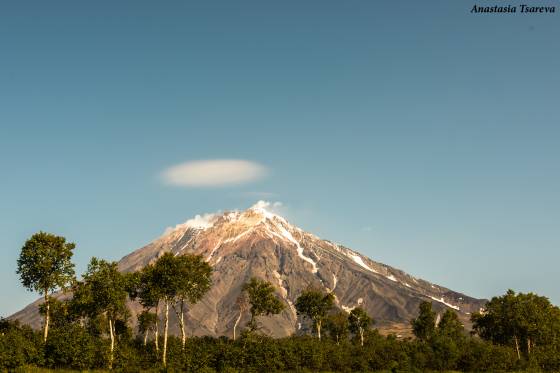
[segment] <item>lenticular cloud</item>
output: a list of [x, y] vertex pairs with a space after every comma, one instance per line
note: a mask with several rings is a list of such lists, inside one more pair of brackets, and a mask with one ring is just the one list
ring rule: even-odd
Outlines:
[[228, 159], [221, 159], [219, 160], [211, 160], [191, 161], [172, 166], [165, 170], [162, 174], [163, 181], [169, 185], [189, 187], [212, 187], [234, 185], [242, 184], [260, 179], [266, 175], [267, 171], [266, 167], [258, 163], [246, 160]]

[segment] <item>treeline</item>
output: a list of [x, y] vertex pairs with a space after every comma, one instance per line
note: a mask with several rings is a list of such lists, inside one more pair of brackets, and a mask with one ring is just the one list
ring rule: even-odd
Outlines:
[[[430, 302], [421, 303], [418, 316], [410, 322], [415, 338], [400, 340], [392, 335], [384, 337], [373, 328], [374, 320], [364, 309], [358, 307], [347, 313], [336, 308], [334, 295], [321, 289], [306, 289], [294, 303], [297, 313], [307, 322], [309, 334], [277, 339], [267, 337], [258, 322], [264, 317], [273, 317], [285, 308], [284, 302], [276, 296], [276, 289], [268, 282], [253, 277], [246, 283], [236, 303], [239, 313], [231, 338], [187, 337], [184, 315], [188, 307], [198, 302], [211, 287], [212, 269], [201, 256], [164, 254], [138, 272], [125, 274], [119, 272], [116, 263], [93, 258], [80, 281], [76, 280], [71, 259], [75, 245], [58, 236], [41, 232], [34, 235], [25, 243], [18, 260], [17, 272], [26, 288], [42, 293], [45, 302], [39, 307], [44, 319], [42, 332], [34, 331], [28, 326], [5, 320], [0, 320], [0, 370], [10, 370], [26, 365], [53, 368], [92, 369], [103, 368], [133, 371], [153, 370], [225, 372], [300, 371], [336, 371], [345, 372], [382, 370], [403, 371], [448, 370], [475, 371], [505, 371], [531, 369], [551, 371], [560, 370], [560, 309], [549, 302], [547, 298], [531, 294], [517, 294], [512, 291], [491, 300], [482, 312], [472, 315], [473, 329], [470, 333], [465, 330], [454, 311], [448, 310], [442, 315], [437, 315]], [[132, 331], [128, 300], [138, 301], [143, 308], [136, 321], [137, 329]], [[176, 314], [181, 334], [177, 337], [169, 335], [169, 312]], [[64, 289], [71, 297], [53, 298], [52, 293]], [[246, 325], [238, 325], [245, 311], [252, 316]]]

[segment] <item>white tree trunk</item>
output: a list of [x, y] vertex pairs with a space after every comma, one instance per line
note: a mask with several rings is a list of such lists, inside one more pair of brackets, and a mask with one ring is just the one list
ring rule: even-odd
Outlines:
[[111, 342], [110, 347], [109, 367], [109, 369], [112, 369], [112, 366], [114, 354], [114, 325], [111, 318], [109, 316], [109, 326], [110, 338]]
[[146, 330], [145, 332], [143, 344], [145, 348], [146, 344], [147, 346], [147, 342], [149, 330]]
[[361, 326], [359, 329], [359, 330], [361, 341], [361, 345], [363, 348], [364, 342], [364, 330]]
[[45, 314], [44, 333], [44, 342], [48, 341], [47, 340], [49, 328], [50, 314], [50, 303], [48, 297], [48, 291], [46, 290], [44, 295], [45, 301]]
[[318, 339], [321, 340], [321, 320], [318, 320], [316, 323]]
[[182, 348], [184, 351], [185, 347], [186, 341], [186, 336], [184, 318], [184, 314], [183, 307], [181, 304], [180, 323], [181, 330], [182, 336]]
[[520, 360], [520, 353], [519, 344], [517, 336], [514, 336], [515, 343], [516, 349], [518, 360]]
[[234, 325], [233, 330], [233, 340], [236, 340], [236, 330], [237, 326], [241, 319], [242, 315], [242, 311], [240, 311], [239, 315]]
[[155, 343], [156, 353], [159, 353], [159, 301], [158, 304], [156, 306], [156, 313], [155, 332], [154, 331], [155, 338]]
[[173, 309], [174, 310], [179, 322], [181, 333], [182, 347], [183, 351], [185, 348], [186, 340], [186, 336], [184, 318], [184, 300], [180, 300], [180, 309], [178, 312], [174, 304], [172, 307]]
[[169, 310], [169, 304], [168, 300], [165, 300], [165, 316], [164, 337], [163, 356], [162, 360], [163, 366], [166, 367], [166, 363], [167, 343], [168, 332], [169, 322], [169, 314], [168, 316]]

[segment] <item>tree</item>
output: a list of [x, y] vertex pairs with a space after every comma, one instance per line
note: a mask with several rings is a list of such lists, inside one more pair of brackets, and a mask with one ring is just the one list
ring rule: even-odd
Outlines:
[[184, 316], [186, 303], [194, 304], [201, 300], [210, 288], [212, 284], [212, 267], [206, 262], [202, 256], [187, 254], [175, 257], [177, 264], [177, 293], [172, 307], [177, 316], [180, 327], [182, 339], [182, 348], [185, 349], [186, 337]]
[[243, 286], [243, 291], [247, 293], [250, 305], [251, 319], [249, 323], [249, 327], [251, 331], [255, 331], [257, 328], [257, 324], [256, 317], [263, 315], [274, 315], [280, 313], [285, 307], [283, 303], [275, 296], [275, 288], [269, 282], [252, 277], [250, 281]]
[[505, 295], [492, 298], [486, 305], [482, 312], [473, 314], [471, 318], [473, 322], [473, 330], [482, 338], [501, 345], [512, 346], [515, 350], [519, 360], [523, 352], [528, 358], [536, 346], [552, 345], [556, 343], [560, 334], [560, 309], [549, 302], [548, 298], [531, 293], [526, 294], [520, 293], [516, 294], [513, 290], [509, 290]]
[[149, 288], [155, 298], [157, 298], [157, 305], [161, 301], [164, 307], [164, 333], [163, 344], [162, 363], [165, 368], [167, 365], [167, 348], [169, 324], [169, 308], [179, 293], [180, 289], [180, 281], [179, 277], [181, 274], [179, 260], [170, 252], [164, 254], [154, 263], [153, 267], [148, 271]]
[[370, 317], [364, 309], [360, 307], [355, 307], [350, 313], [348, 318], [349, 320], [349, 325], [350, 331], [356, 335], [360, 336], [361, 347], [364, 345], [364, 335], [365, 333], [373, 322], [372, 318]]
[[26, 242], [22, 248], [17, 264], [17, 272], [20, 276], [21, 281], [24, 287], [31, 291], [36, 291], [43, 294], [45, 306], [44, 318], [43, 337], [45, 343], [48, 336], [50, 316], [50, 310], [49, 295], [59, 289], [65, 289], [72, 283], [75, 277], [74, 269], [74, 265], [71, 261], [75, 244], [69, 242], [63, 237], [44, 232], [40, 232], [33, 235]]
[[[51, 315], [50, 317], [49, 326], [50, 331], [57, 328], [63, 328], [65, 327], [74, 321], [74, 316], [70, 307], [70, 301], [61, 301], [53, 297], [49, 297], [49, 302], [48, 302]], [[47, 308], [45, 303], [42, 303], [39, 307], [39, 314], [45, 316]]]
[[159, 305], [161, 297], [160, 293], [161, 291], [159, 284], [156, 281], [154, 273], [154, 264], [149, 264], [140, 271], [131, 277], [131, 281], [129, 283], [129, 296], [134, 300], [138, 299], [140, 304], [144, 307], [144, 312], [149, 312], [155, 308], [154, 340], [156, 351], [159, 354]]
[[145, 310], [137, 316], [138, 322], [138, 329], [140, 333], [144, 335], [143, 343], [145, 347], [147, 344], [147, 340], [149, 332], [155, 330], [157, 317], [155, 313], [153, 313]]
[[331, 308], [333, 307], [334, 299], [334, 295], [330, 292], [325, 294], [322, 290], [314, 289], [308, 289], [301, 294], [297, 299], [295, 303], [295, 306], [297, 313], [305, 316], [311, 319], [317, 332], [318, 339], [321, 340], [321, 330], [322, 324]]
[[349, 326], [348, 315], [346, 312], [339, 312], [330, 315], [326, 318], [325, 327], [328, 333], [333, 340], [335, 340], [337, 345], [339, 344], [341, 340], [345, 340], [348, 335]]
[[413, 330], [414, 335], [420, 340], [425, 341], [429, 340], [433, 335], [435, 331], [435, 325], [436, 313], [432, 309], [432, 304], [424, 300], [419, 306], [419, 314], [417, 318], [412, 320], [411, 323]]
[[457, 313], [451, 310], [447, 309], [442, 316], [440, 321], [437, 326], [437, 333], [440, 335], [449, 337], [456, 341], [463, 337], [465, 333], [464, 327], [458, 318]]
[[85, 308], [90, 319], [100, 315], [104, 316], [108, 324], [108, 331], [110, 338], [109, 369], [112, 369], [114, 356], [116, 333], [116, 322], [128, 316], [128, 311], [126, 307], [127, 289], [127, 282], [125, 276], [118, 271], [118, 267], [116, 262], [108, 262], [104, 260], [93, 257], [90, 262], [86, 273], [82, 276], [83, 280], [78, 287], [74, 296], [79, 303]]

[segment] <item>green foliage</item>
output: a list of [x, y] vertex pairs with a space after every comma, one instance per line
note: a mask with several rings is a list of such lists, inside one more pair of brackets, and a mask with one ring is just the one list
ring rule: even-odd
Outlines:
[[20, 256], [17, 262], [17, 272], [20, 276], [21, 282], [28, 290], [47, 293], [57, 290], [59, 288], [65, 288], [74, 278], [74, 264], [70, 261], [73, 255], [74, 243], [67, 243], [65, 238], [44, 232], [40, 232], [35, 234], [29, 239], [25, 243], [21, 250]]
[[126, 317], [127, 311], [125, 304], [128, 293], [126, 287], [125, 277], [118, 271], [118, 266], [116, 262], [108, 262], [104, 260], [93, 257], [89, 263], [87, 271], [83, 275], [83, 280], [79, 286], [74, 298], [77, 302], [81, 303], [89, 316], [94, 316], [102, 314], [106, 314], [110, 319], [115, 320], [121, 317]]
[[[51, 317], [50, 323], [53, 328], [58, 328], [63, 327], [67, 325], [72, 321], [73, 315], [68, 301], [60, 301], [53, 297], [49, 297], [48, 303], [49, 305]], [[46, 315], [46, 303], [39, 304], [39, 314]]]
[[129, 280], [127, 284], [129, 295], [132, 300], [138, 300], [143, 307], [148, 310], [157, 306], [158, 303], [161, 298], [160, 294], [159, 285], [156, 281], [154, 273], [154, 264], [149, 264], [140, 271], [136, 273], [133, 277], [129, 277]]
[[440, 321], [437, 326], [437, 335], [448, 337], [455, 341], [459, 340], [465, 336], [465, 330], [463, 325], [460, 321], [457, 315], [454, 311], [447, 309], [442, 316]]
[[328, 334], [337, 344], [346, 340], [348, 336], [349, 328], [348, 314], [342, 311], [334, 314], [328, 315], [325, 322], [325, 327]]
[[359, 307], [355, 307], [350, 313], [348, 318], [349, 322], [349, 327], [350, 331], [360, 338], [361, 345], [364, 346], [364, 335], [369, 329], [373, 321], [372, 319], [363, 308]]
[[157, 317], [155, 313], [152, 313], [148, 311], [144, 311], [139, 314], [137, 318], [138, 324], [138, 331], [142, 334], [144, 334], [154, 329], [156, 324], [156, 321]]
[[11, 371], [16, 368], [28, 364], [42, 365], [43, 347], [41, 336], [35, 332], [28, 326], [22, 326], [17, 322], [12, 322], [4, 319], [0, 319], [0, 371], [8, 370]]
[[[338, 344], [331, 338], [318, 339], [307, 336], [274, 339], [259, 334], [249, 333], [235, 341], [226, 338], [198, 337], [189, 338], [184, 349], [179, 338], [173, 336], [169, 337], [169, 358], [167, 370], [194, 372], [207, 371], [228, 372], [343, 372], [398, 371], [509, 371], [523, 369], [528, 365], [518, 365], [516, 354], [510, 347], [497, 345], [475, 338], [467, 338], [449, 345], [449, 338], [436, 333], [429, 342], [417, 340], [398, 340], [394, 336], [384, 337], [372, 330], [366, 333], [366, 342], [363, 347], [343, 341]], [[0, 369], [11, 371], [19, 366], [36, 365], [45, 367], [86, 370], [107, 366], [106, 352], [108, 343], [106, 338], [89, 334], [88, 330], [74, 323], [70, 328], [54, 328], [45, 348], [46, 360], [42, 360], [41, 338], [39, 333], [8, 323], [9, 327], [0, 327]], [[161, 366], [153, 345], [143, 346], [142, 342], [124, 338], [119, 340], [119, 347], [116, 351], [113, 366], [115, 370], [128, 372], [149, 371], [160, 371]], [[555, 352], [537, 363], [543, 369], [552, 371], [558, 369], [558, 365], [553, 365]]]
[[419, 309], [419, 314], [417, 318], [412, 320], [411, 323], [413, 330], [414, 335], [419, 339], [425, 341], [429, 340], [433, 336], [435, 331], [435, 327], [436, 313], [432, 309], [432, 303], [425, 301], [420, 304]]
[[249, 324], [249, 328], [254, 331], [257, 327], [256, 317], [263, 315], [274, 315], [279, 313], [286, 307], [275, 295], [275, 288], [269, 282], [253, 277], [248, 283], [244, 284], [243, 289], [248, 295], [249, 302], [250, 304], [251, 320]]
[[45, 304], [44, 315], [44, 339], [46, 342], [48, 334], [50, 317], [50, 311], [49, 294], [60, 288], [65, 289], [75, 278], [74, 265], [71, 261], [73, 255], [74, 243], [67, 243], [65, 238], [48, 233], [40, 232], [33, 235], [25, 243], [21, 250], [20, 255], [17, 261], [17, 268], [16, 273], [20, 274], [21, 283], [29, 290], [39, 292], [43, 294]]
[[180, 286], [182, 281], [179, 277], [182, 271], [181, 271], [179, 262], [175, 256], [171, 253], [165, 253], [155, 262], [152, 269], [147, 271], [148, 281], [151, 288], [150, 289], [153, 294], [154, 299], [164, 300], [168, 302], [172, 301], [178, 294], [180, 290]]
[[[473, 327], [474, 331], [482, 338], [497, 344], [514, 347], [519, 359], [523, 353], [530, 360], [531, 354], [543, 346], [558, 350], [560, 343], [560, 309], [550, 303], [547, 298], [532, 293], [524, 294], [509, 290], [505, 295], [492, 298], [483, 311], [472, 315]], [[540, 353], [545, 349], [541, 348]]]
[[97, 331], [104, 332], [110, 336], [108, 363], [111, 368], [113, 363], [116, 338], [118, 332], [117, 325], [128, 317], [128, 310], [126, 306], [126, 300], [128, 293], [127, 284], [127, 278], [118, 271], [118, 267], [116, 262], [109, 262], [92, 257], [87, 270], [83, 275], [83, 281], [77, 284], [74, 288], [73, 302], [75, 303], [74, 309], [76, 309], [80, 317], [84, 316], [89, 319], [90, 327], [98, 329]]
[[186, 254], [186, 255], [177, 256], [176, 258], [178, 262], [178, 278], [179, 282], [178, 287], [178, 294], [179, 300], [183, 299], [192, 304], [197, 303], [208, 291], [212, 284], [212, 275], [213, 269], [204, 259], [201, 255]]
[[301, 294], [296, 300], [295, 305], [298, 314], [302, 315], [312, 320], [317, 331], [318, 338], [321, 339], [321, 329], [322, 323], [325, 319], [329, 311], [332, 309], [334, 301], [334, 296], [332, 292], [326, 293], [319, 289], [308, 289]]
[[45, 346], [46, 366], [53, 368], [69, 368], [82, 370], [94, 367], [102, 367], [104, 364], [103, 353], [100, 347], [106, 345], [105, 341], [101, 341], [90, 334], [83, 328], [74, 324], [59, 328], [54, 328], [51, 333], [50, 337]]

